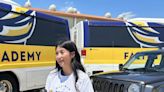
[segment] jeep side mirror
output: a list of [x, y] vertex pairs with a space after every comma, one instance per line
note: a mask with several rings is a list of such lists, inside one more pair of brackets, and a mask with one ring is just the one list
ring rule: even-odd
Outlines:
[[121, 71], [123, 67], [123, 64], [119, 64], [119, 70]]

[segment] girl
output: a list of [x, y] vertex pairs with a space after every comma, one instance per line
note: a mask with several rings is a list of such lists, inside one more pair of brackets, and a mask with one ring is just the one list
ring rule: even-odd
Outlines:
[[93, 89], [90, 79], [86, 73], [85, 74], [85, 70], [82, 64], [81, 63], [80, 56], [77, 49], [76, 45], [71, 41], [66, 41], [58, 44], [56, 50], [56, 69], [53, 71], [51, 71], [47, 78], [46, 87], [45, 87], [48, 92], [94, 92]]

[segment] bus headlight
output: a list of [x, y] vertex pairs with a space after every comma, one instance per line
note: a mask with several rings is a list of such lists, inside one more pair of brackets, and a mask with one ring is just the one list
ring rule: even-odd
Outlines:
[[134, 83], [130, 85], [128, 89], [128, 92], [140, 92], [140, 88], [139, 85], [138, 85]]

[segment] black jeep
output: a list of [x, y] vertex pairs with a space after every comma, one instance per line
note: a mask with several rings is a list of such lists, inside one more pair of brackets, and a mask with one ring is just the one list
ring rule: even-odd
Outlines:
[[93, 82], [93, 85], [95, 92], [164, 92], [164, 50], [156, 50], [158, 51], [153, 51], [141, 52], [137, 53], [128, 60], [125, 64], [121, 66], [121, 63], [119, 69], [121, 69], [117, 72], [113, 72], [100, 74], [97, 74], [91, 77]]

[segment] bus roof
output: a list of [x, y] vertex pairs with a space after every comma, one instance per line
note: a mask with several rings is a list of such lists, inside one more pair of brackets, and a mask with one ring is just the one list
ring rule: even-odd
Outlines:
[[164, 23], [164, 18], [134, 18], [132, 19], [127, 20], [130, 22], [133, 21], [139, 21], [152, 22], [156, 22], [161, 23], [159, 22]]

